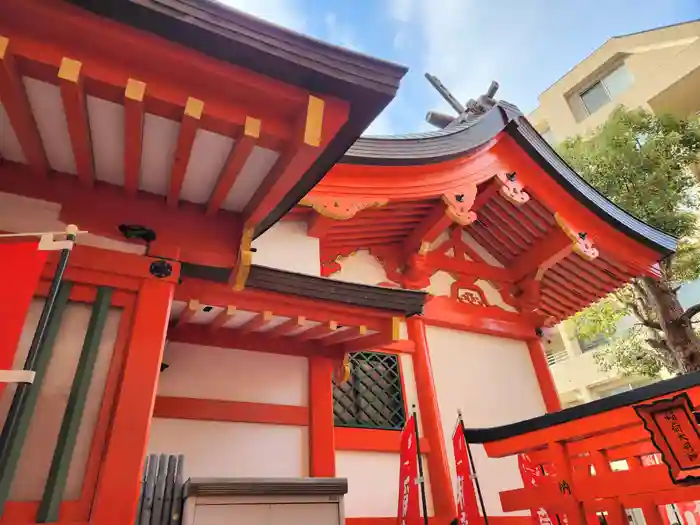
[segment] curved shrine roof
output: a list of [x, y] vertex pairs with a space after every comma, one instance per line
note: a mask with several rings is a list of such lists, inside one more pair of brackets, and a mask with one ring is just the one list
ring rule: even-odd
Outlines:
[[[640, 275], [658, 276], [658, 261], [675, 252], [676, 240], [617, 207], [581, 178], [534, 129], [517, 107], [503, 101], [483, 113], [438, 131], [390, 137], [361, 137], [320, 183], [305, 198], [292, 216], [307, 218], [310, 234], [321, 239], [321, 258], [326, 276], [339, 270], [336, 258], [365, 248], [382, 262], [390, 280], [407, 287], [426, 288], [430, 276], [442, 269], [458, 281], [486, 279], [499, 289], [505, 302], [519, 310], [532, 311], [550, 322], [564, 319]], [[486, 261], [476, 253], [463, 254], [461, 262], [456, 260], [453, 230], [458, 229], [496, 260]], [[439, 236], [447, 230], [453, 240], [435, 244]]]
[[347, 152], [341, 163], [380, 166], [404, 166], [432, 164], [470, 155], [485, 146], [501, 132], [505, 132], [515, 140], [537, 163], [545, 171], [581, 203], [605, 221], [665, 256], [675, 252], [676, 239], [650, 226], [612, 203], [576, 173], [536, 131], [516, 106], [500, 100], [495, 107], [479, 118], [451, 129], [396, 136], [360, 137]]

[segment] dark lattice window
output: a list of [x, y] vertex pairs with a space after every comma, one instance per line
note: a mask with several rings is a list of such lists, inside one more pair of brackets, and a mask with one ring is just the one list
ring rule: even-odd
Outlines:
[[333, 385], [335, 426], [398, 430], [403, 428], [406, 419], [399, 365], [398, 355], [372, 352], [358, 352], [350, 355], [351, 376], [349, 380], [341, 385]]

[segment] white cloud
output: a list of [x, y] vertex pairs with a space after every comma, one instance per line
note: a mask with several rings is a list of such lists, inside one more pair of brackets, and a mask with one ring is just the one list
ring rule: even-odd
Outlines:
[[306, 28], [306, 20], [303, 15], [304, 11], [299, 5], [297, 0], [217, 0], [221, 3], [267, 21], [298, 32], [303, 32]]
[[336, 45], [359, 52], [362, 48], [356, 41], [354, 33], [345, 25], [339, 22], [336, 14], [331, 12], [326, 14], [324, 18], [324, 22], [326, 29], [327, 35], [326, 39]]
[[396, 20], [400, 22], [408, 22], [411, 18], [415, 4], [415, 0], [392, 0], [390, 3], [390, 13], [392, 17]]
[[[519, 0], [492, 0], [488, 2], [477, 0], [391, 0], [389, 4], [389, 14], [395, 22], [394, 46], [399, 49], [406, 45], [408, 34], [415, 50], [423, 55], [411, 65], [413, 71], [429, 72], [437, 76], [456, 98], [463, 103], [484, 93], [492, 80], [497, 80], [510, 68], [517, 67], [512, 58], [515, 50], [521, 60], [529, 38], [539, 30], [538, 0], [527, 2]], [[454, 113], [445, 102], [441, 107], [433, 108], [441, 111]], [[518, 86], [510, 86], [511, 90], [516, 90]]]

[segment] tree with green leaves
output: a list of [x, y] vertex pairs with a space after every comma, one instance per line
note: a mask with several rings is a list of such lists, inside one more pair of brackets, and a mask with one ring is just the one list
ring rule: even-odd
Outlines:
[[[693, 317], [700, 312], [700, 303], [685, 309], [680, 304], [677, 294], [680, 285], [700, 277], [700, 244], [696, 235], [698, 182], [689, 167], [698, 162], [700, 152], [700, 122], [696, 119], [679, 119], [668, 115], [656, 116], [642, 110], [629, 111], [619, 107], [591, 137], [570, 139], [558, 146], [559, 153], [578, 173], [611, 201], [649, 224], [680, 239], [677, 254], [661, 262], [659, 280], [641, 277], [575, 316], [574, 321], [580, 338], [585, 339], [601, 334], [609, 338], [609, 343], [597, 353], [596, 360], [604, 370], [616, 369], [624, 374], [656, 375], [663, 367], [672, 372], [684, 373], [700, 370], [700, 340], [693, 327]], [[618, 323], [632, 314], [637, 322], [631, 329], [620, 333]]]

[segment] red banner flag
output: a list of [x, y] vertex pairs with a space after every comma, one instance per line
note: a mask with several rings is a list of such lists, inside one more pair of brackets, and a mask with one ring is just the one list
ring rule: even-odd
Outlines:
[[[539, 466], [532, 461], [528, 454], [523, 453], [518, 456], [518, 464], [522, 479], [525, 487], [537, 487], [541, 478], [546, 476]], [[536, 525], [553, 525], [553, 521], [550, 517], [548, 512], [543, 508], [532, 508], [531, 513], [534, 521]], [[568, 521], [565, 515], [561, 515], [559, 520], [562, 525], [567, 525]]]
[[[4, 244], [0, 244], [0, 317], [2, 325], [0, 332], [0, 370], [8, 370], [12, 369], [16, 351], [31, 301], [37, 288], [41, 273], [47, 257], [47, 252], [38, 249], [39, 241], [31, 242]], [[5, 385], [0, 384], [0, 393]]]
[[466, 441], [462, 429], [461, 419], [456, 427], [452, 437], [455, 460], [457, 479], [457, 503], [458, 517], [460, 525], [475, 524], [480, 517], [472, 476], [470, 464], [470, 459]]
[[399, 497], [398, 502], [398, 525], [420, 525], [418, 473], [418, 462], [417, 451], [415, 415], [413, 413], [407, 421], [401, 436], [400, 463]]

